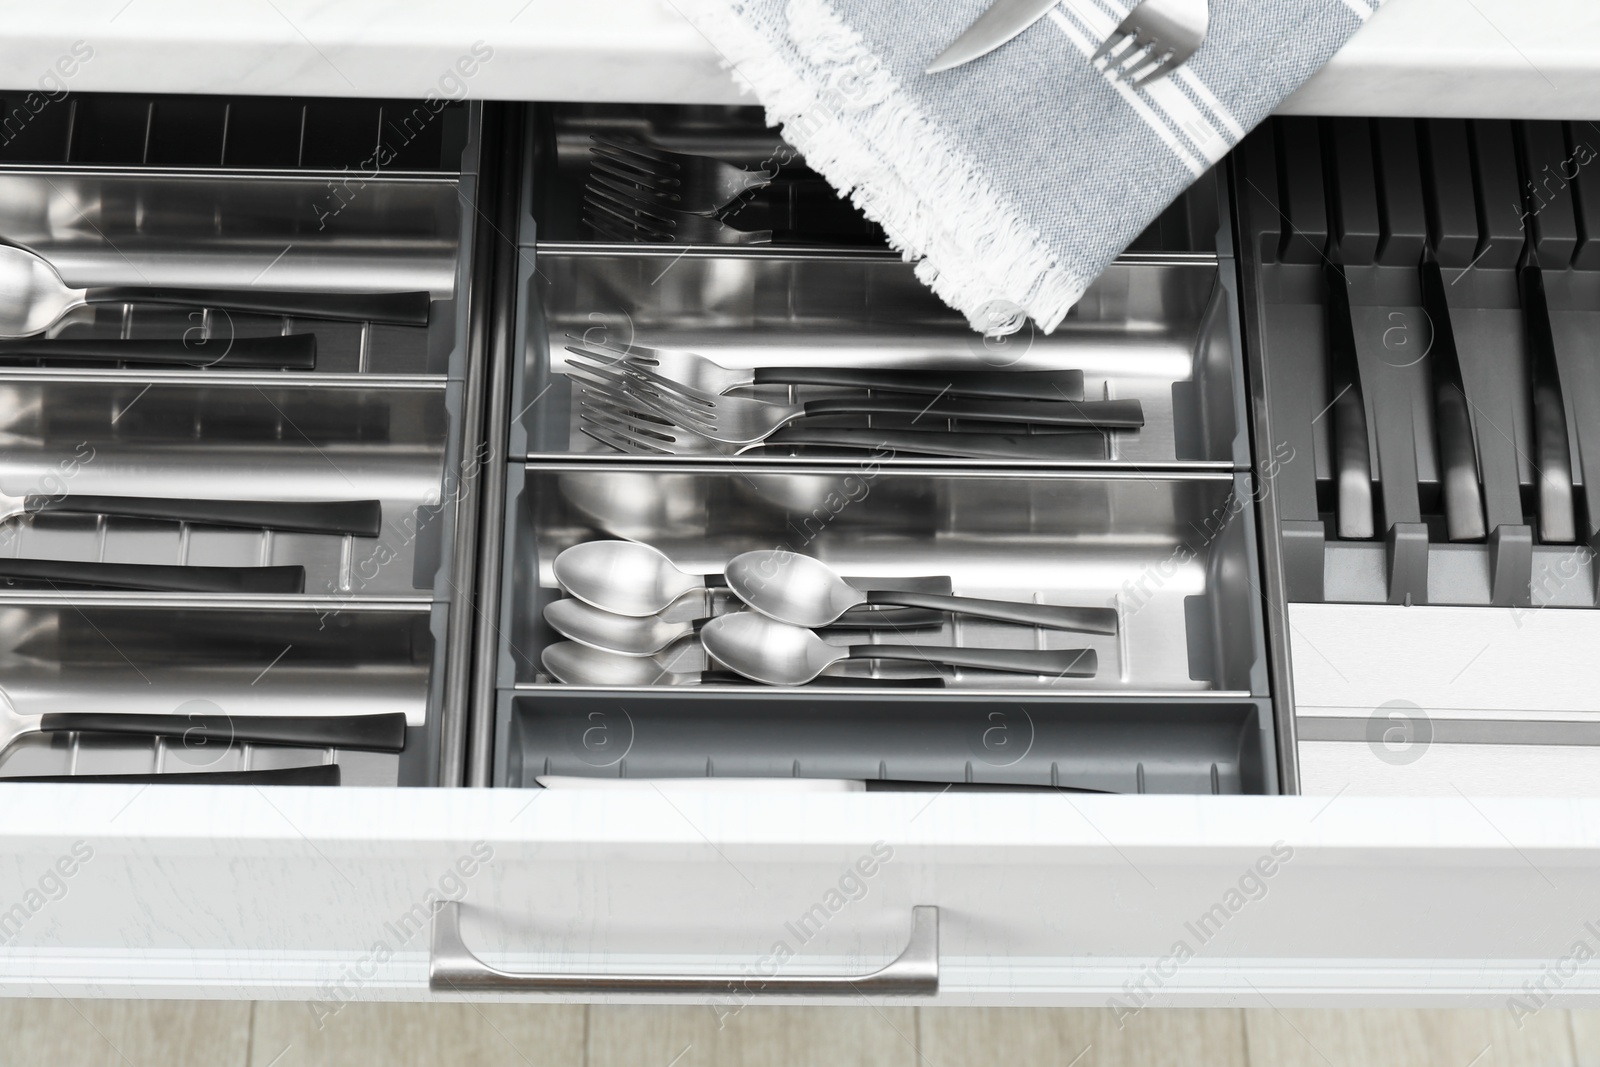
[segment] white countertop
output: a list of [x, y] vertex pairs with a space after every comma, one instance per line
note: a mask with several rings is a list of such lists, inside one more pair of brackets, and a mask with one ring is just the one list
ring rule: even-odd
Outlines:
[[[745, 103], [708, 43], [664, 0], [83, 0], [69, 4], [0, 0], [0, 86], [31, 89], [81, 40], [94, 54], [62, 81], [70, 90], [349, 96], [419, 98], [433, 92], [493, 99]], [[1285, 112], [1433, 116], [1600, 118], [1600, 0], [1391, 0], [1332, 61], [1285, 104]], [[471, 58], [474, 43], [493, 52], [486, 62]], [[471, 78], [451, 74], [462, 56]]]

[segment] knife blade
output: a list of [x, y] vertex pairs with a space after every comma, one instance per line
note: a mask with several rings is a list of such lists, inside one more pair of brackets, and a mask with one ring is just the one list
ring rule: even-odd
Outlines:
[[1487, 536], [1481, 479], [1472, 424], [1441, 270], [1429, 246], [1425, 245], [1419, 268], [1423, 308], [1433, 327], [1433, 341], [1430, 351], [1434, 400], [1435, 433], [1437, 442], [1448, 538], [1452, 541], [1478, 540]]
[[930, 75], [954, 68], [982, 56], [1006, 43], [1024, 31], [1055, 7], [1059, 0], [995, 0], [992, 4], [958, 37], [930, 63], [924, 72]]

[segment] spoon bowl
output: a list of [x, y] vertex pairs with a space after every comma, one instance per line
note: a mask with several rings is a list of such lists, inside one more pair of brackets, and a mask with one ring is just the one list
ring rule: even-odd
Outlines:
[[597, 608], [625, 616], [642, 617], [660, 612], [686, 593], [705, 589], [705, 577], [682, 572], [659, 550], [640, 542], [607, 540], [585, 542], [571, 546], [558, 554], [553, 562], [554, 575], [561, 587], [573, 597]]
[[658, 615], [637, 617], [619, 615], [576, 599], [568, 598], [552, 601], [544, 607], [543, 616], [552, 628], [570, 640], [592, 648], [629, 657], [649, 657], [666, 649], [676, 641], [695, 634], [696, 621], [666, 622]]
[[546, 647], [541, 656], [542, 665], [553, 677], [566, 684], [603, 687], [633, 687], [699, 685], [707, 665], [704, 653], [696, 642], [686, 641], [655, 656], [626, 656], [570, 641], [554, 643]]

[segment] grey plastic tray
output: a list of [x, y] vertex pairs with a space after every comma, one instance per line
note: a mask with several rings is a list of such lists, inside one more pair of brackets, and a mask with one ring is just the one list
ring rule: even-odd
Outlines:
[[[454, 592], [448, 579], [463, 458], [462, 415], [481, 106], [471, 105], [459, 172], [389, 175], [70, 167], [0, 169], [0, 234], [43, 254], [75, 284], [250, 285], [318, 291], [431, 290], [434, 299], [427, 329], [130, 306], [82, 308], [56, 329], [65, 336], [171, 336], [196, 328], [215, 338], [312, 331], [318, 342], [318, 366], [310, 372], [88, 367], [63, 364], [0, 367], [8, 444], [0, 484], [7, 492], [382, 500], [384, 526], [376, 539], [281, 534], [63, 515], [11, 520], [0, 553], [63, 559], [228, 565], [303, 564], [307, 592], [231, 605], [227, 596], [0, 591], [0, 614], [18, 627], [0, 627], [0, 656], [18, 656], [15, 640], [33, 636], [28, 662], [53, 669], [25, 621], [41, 610], [35, 601], [113, 613], [108, 643], [139, 637], [134, 666], [158, 677], [195, 649], [141, 638], [169, 633], [202, 650], [210, 643], [237, 652], [236, 674], [253, 676], [282, 652], [266, 678], [309, 655], [319, 666], [294, 713], [304, 715], [306, 694], [317, 692], [329, 713], [361, 707], [360, 673], [377, 662], [403, 664], [405, 701], [413, 727], [399, 756], [251, 746], [205, 756], [220, 768], [292, 766], [338, 758], [347, 784], [426, 785], [437, 778], [447, 620]], [[29, 742], [0, 761], [0, 774], [193, 770], [162, 755], [171, 744], [64, 736]], [[227, 703], [234, 683], [175, 670], [169, 695]], [[135, 699], [115, 685], [81, 693], [96, 711], [116, 710]], [[273, 619], [275, 648], [234, 646], [254, 620]], [[72, 673], [59, 664], [66, 699], [73, 698]], [[371, 636], [377, 619], [392, 619], [385, 636]]]

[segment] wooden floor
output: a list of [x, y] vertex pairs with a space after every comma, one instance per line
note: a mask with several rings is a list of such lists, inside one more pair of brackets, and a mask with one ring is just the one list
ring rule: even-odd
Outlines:
[[329, 1017], [302, 1003], [0, 1000], [0, 1065], [151, 1065], [162, 1067], [291, 1067], [346, 1064], [577, 1067], [967, 1067], [1243, 1067], [1600, 1067], [1600, 1013], [1546, 1010], [1516, 1020], [1509, 1011], [1155, 1010], [1122, 1021], [1106, 1010], [1006, 1009], [747, 1008], [722, 1020], [709, 1008], [462, 1005], [349, 1005]]

